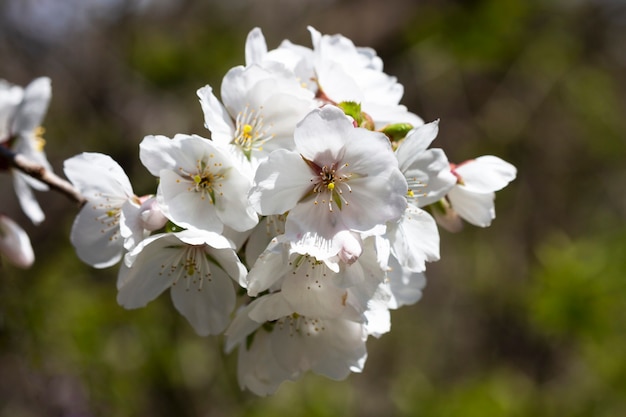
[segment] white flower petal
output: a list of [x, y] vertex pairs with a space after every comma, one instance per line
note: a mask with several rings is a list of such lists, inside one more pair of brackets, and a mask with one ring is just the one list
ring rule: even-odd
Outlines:
[[257, 226], [251, 232], [245, 246], [245, 258], [248, 265], [254, 265], [255, 261], [266, 249], [272, 240], [274, 238], [285, 233], [285, 216], [279, 215], [271, 215], [262, 218]]
[[120, 198], [127, 198], [133, 196], [132, 186], [127, 176], [118, 163], [113, 160], [110, 156], [98, 153], [82, 153], [64, 161], [64, 173], [76, 188], [89, 200], [96, 198], [114, 196]]
[[419, 207], [423, 207], [434, 203], [442, 199], [457, 182], [457, 177], [452, 174], [449, 162], [443, 150], [439, 149], [428, 149], [414, 159], [412, 165], [403, 171], [408, 183], [409, 189], [413, 192], [414, 198], [409, 199], [416, 202]]
[[367, 356], [365, 341], [367, 336], [364, 324], [346, 320], [327, 320], [321, 323], [324, 327], [319, 339], [311, 338], [307, 339], [308, 351], [311, 357], [311, 371], [334, 380], [341, 380], [346, 378], [350, 372], [362, 372]]
[[451, 189], [448, 196], [452, 209], [461, 217], [468, 222], [476, 226], [483, 227], [488, 227], [495, 216], [495, 208], [494, 203], [495, 197], [495, 193], [478, 193], [470, 191], [459, 185]]
[[337, 255], [341, 247], [341, 242], [334, 239], [335, 235], [340, 231], [348, 229], [346, 225], [342, 222], [343, 218], [330, 211], [327, 206], [320, 204], [314, 204], [312, 197], [305, 200], [292, 209], [289, 213], [285, 227], [285, 237], [290, 240], [295, 251], [299, 253], [306, 253], [321, 260]]
[[51, 80], [47, 77], [41, 77], [32, 81], [24, 90], [24, 94], [23, 99], [18, 108], [14, 117], [12, 130], [14, 133], [29, 134], [36, 128], [41, 125], [43, 119], [47, 111], [51, 95]]
[[359, 103], [363, 102], [364, 96], [359, 86], [350, 74], [345, 71], [341, 64], [334, 62], [323, 61], [316, 66], [317, 74], [319, 78], [319, 82], [325, 94], [335, 102], [349, 101]]
[[154, 177], [159, 177], [161, 169], [172, 169], [176, 166], [176, 162], [172, 156], [172, 151], [175, 145], [170, 138], [160, 135], [148, 135], [150, 136], [145, 136], [139, 146], [140, 149], [139, 156], [142, 163]]
[[226, 273], [216, 266], [210, 268], [211, 277], [204, 280], [201, 289], [194, 286], [188, 287], [181, 285], [175, 285], [171, 287], [171, 296], [174, 306], [189, 322], [200, 337], [220, 333], [228, 326], [230, 319], [230, 314], [233, 310], [235, 305], [235, 293], [232, 282]]
[[390, 302], [393, 298], [390, 287], [387, 283], [384, 283], [379, 285], [372, 298], [368, 301], [367, 310], [363, 313], [367, 321], [365, 326], [368, 334], [378, 338], [390, 331], [391, 325], [389, 307]]
[[79, 258], [84, 262], [96, 268], [107, 268], [119, 262], [122, 256], [123, 244], [123, 240], [120, 234], [119, 223], [119, 211], [115, 212], [110, 211], [106, 208], [100, 208], [88, 202], [83, 207], [75, 218], [70, 235], [70, 239], [74, 247]]
[[254, 334], [253, 343], [249, 347], [243, 344], [239, 347], [237, 372], [239, 384], [242, 389], [247, 389], [259, 396], [266, 396], [275, 393], [276, 391], [283, 382], [289, 380], [294, 381], [301, 376], [301, 372], [293, 372], [284, 368], [278, 363], [272, 350], [272, 335], [261, 329]]
[[346, 289], [335, 286], [332, 278], [335, 274], [322, 263], [309, 256], [301, 257], [299, 254], [296, 258], [292, 257], [291, 261], [293, 272], [287, 274], [281, 287], [281, 291], [285, 299], [291, 306], [294, 312], [306, 316], [320, 318], [337, 318], [345, 308], [347, 295]]
[[172, 234], [164, 234], [145, 240], [133, 250], [135, 259], [131, 267], [122, 264], [118, 278], [118, 291], [117, 300], [120, 305], [128, 309], [143, 307], [172, 285], [175, 281], [180, 280], [180, 285], [185, 286], [185, 277], [187, 270], [181, 263], [185, 245]]
[[19, 86], [11, 84], [5, 81], [0, 79], [0, 143], [6, 142], [11, 134], [12, 134], [11, 129], [12, 128], [11, 123], [21, 101], [23, 100], [24, 92], [23, 88]]
[[32, 222], [36, 225], [39, 224], [46, 218], [31, 189], [24, 178], [24, 174], [20, 172], [13, 175], [13, 186], [20, 205], [25, 214], [29, 217]]
[[157, 200], [163, 211], [165, 216], [182, 227], [189, 228], [196, 228], [219, 233], [223, 230], [223, 224], [220, 220], [216, 212], [215, 206], [210, 197], [195, 191], [195, 184], [190, 180], [183, 180], [178, 174], [173, 171], [167, 170], [162, 170], [160, 174], [160, 182], [157, 194]]
[[226, 339], [225, 348], [226, 353], [231, 353], [234, 348], [238, 345], [244, 343], [248, 336], [261, 326], [261, 323], [253, 320], [249, 317], [249, 311], [254, 307], [255, 299], [252, 302], [238, 309], [235, 317], [225, 332]]
[[354, 127], [349, 119], [342, 110], [334, 106], [327, 106], [312, 111], [297, 125], [294, 135], [294, 139], [298, 152], [305, 158], [311, 161], [315, 161], [318, 165], [322, 166], [341, 159], [345, 150], [347, 143], [353, 139]]
[[387, 232], [392, 245], [392, 252], [399, 262], [402, 267], [414, 272], [420, 272], [425, 270], [425, 262], [430, 262], [438, 260], [440, 256], [439, 249], [439, 234], [435, 220], [425, 211], [418, 208], [410, 204], [399, 222], [388, 225]]
[[268, 159], [260, 164], [255, 175], [255, 183], [251, 190], [249, 198], [250, 202], [257, 212], [263, 215], [282, 214], [293, 208], [311, 187], [310, 181], [311, 177], [310, 171], [298, 153], [282, 150], [278, 150], [271, 153]]
[[427, 149], [436, 137], [439, 129], [438, 126], [439, 122], [437, 119], [436, 121], [414, 128], [407, 134], [405, 139], [401, 142], [396, 151], [400, 170], [404, 172], [412, 166], [416, 157], [417, 157]]
[[266, 42], [262, 32], [260, 28], [256, 27], [251, 30], [248, 35], [246, 40], [245, 49], [245, 58], [246, 66], [254, 64], [261, 64], [264, 58], [268, 51]]
[[426, 278], [424, 272], [413, 272], [401, 266], [393, 256], [390, 260], [390, 271], [388, 272], [389, 286], [392, 296], [388, 303], [389, 309], [397, 309], [403, 306], [415, 304], [421, 299], [426, 282]]
[[288, 251], [283, 243], [273, 240], [268, 246], [266, 250], [257, 258], [249, 272], [247, 285], [248, 291], [248, 295], [255, 298], [259, 293], [268, 289], [284, 276], [289, 269], [288, 258]]
[[259, 323], [263, 323], [267, 321], [274, 321], [285, 316], [291, 315], [293, 311], [291, 307], [284, 298], [281, 293], [268, 294], [255, 299], [251, 304], [248, 314], [249, 318]]
[[208, 85], [196, 91], [200, 101], [204, 116], [205, 126], [211, 133], [211, 138], [216, 141], [225, 145], [229, 144], [233, 138], [235, 133], [235, 127], [228, 112], [215, 96], [211, 87]]
[[471, 191], [481, 193], [486, 193], [498, 191], [503, 188], [516, 177], [516, 168], [511, 164], [497, 157], [488, 155], [479, 157], [466, 163], [460, 165], [455, 169], [457, 173], [462, 179], [466, 188]]

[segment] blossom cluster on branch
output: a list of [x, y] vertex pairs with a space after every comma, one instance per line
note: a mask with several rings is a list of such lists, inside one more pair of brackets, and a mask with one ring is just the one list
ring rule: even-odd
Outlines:
[[[32, 81], [25, 89], [0, 79], [0, 172], [7, 172], [11, 175], [14, 189], [23, 212], [36, 226], [46, 218], [32, 190], [44, 191], [49, 189], [50, 182], [42, 181], [43, 177], [56, 178], [46, 157], [43, 149], [45, 142], [42, 136], [44, 132], [41, 123], [47, 110], [51, 95], [51, 83], [49, 78], [43, 77]], [[34, 261], [34, 254], [28, 234], [13, 220], [0, 209], [0, 253], [12, 264], [21, 268], [29, 268]]]
[[[358, 47], [342, 35], [326, 36], [311, 27], [312, 48], [285, 41], [270, 51], [260, 29], [250, 31], [245, 46], [245, 64], [231, 68], [223, 78], [219, 99], [208, 84], [197, 91], [209, 139], [195, 134], [178, 134], [171, 138], [159, 135], [145, 136], [139, 147], [140, 161], [159, 182], [154, 194], [137, 197], [123, 169], [108, 155], [86, 152], [64, 161], [64, 173], [85, 201], [73, 225], [70, 237], [80, 259], [98, 269], [119, 264], [117, 302], [128, 309], [143, 307], [168, 289], [174, 305], [200, 336], [225, 334], [226, 351], [238, 350], [238, 379], [241, 387], [263, 396], [275, 392], [283, 381], [297, 379], [308, 370], [337, 380], [362, 370], [367, 357], [366, 342], [369, 336], [379, 337], [390, 330], [390, 310], [419, 301], [424, 286], [426, 263], [440, 260], [438, 225], [453, 232], [460, 229], [462, 220], [484, 228], [495, 218], [494, 195], [516, 177], [515, 167], [495, 156], [482, 156], [457, 164], [449, 162], [443, 150], [430, 147], [438, 133], [438, 120], [427, 123], [400, 104], [404, 86], [383, 71], [383, 63], [373, 49]], [[41, 120], [41, 111], [19, 123], [20, 117], [0, 118], [0, 125], [12, 120], [0, 146], [46, 159], [32, 149], [39, 139], [34, 130]], [[25, 210], [37, 222], [32, 203], [18, 180], [33, 186], [41, 184], [16, 171], [16, 189]], [[29, 94], [4, 85], [0, 105], [19, 109]], [[13, 236], [6, 226], [0, 226], [1, 242]], [[3, 245], [0, 250], [11, 257]]]

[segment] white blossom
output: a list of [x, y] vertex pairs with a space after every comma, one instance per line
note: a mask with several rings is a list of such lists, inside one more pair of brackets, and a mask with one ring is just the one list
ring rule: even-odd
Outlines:
[[249, 389], [259, 395], [273, 394], [283, 381], [297, 379], [308, 370], [335, 380], [345, 379], [351, 372], [362, 372], [367, 356], [365, 343], [368, 335], [365, 324], [350, 316], [331, 319], [322, 319], [300, 315], [293, 312], [281, 293], [277, 293], [260, 297], [240, 311], [227, 331], [226, 350], [230, 351], [239, 347], [239, 366], [238, 375], [240, 387]]
[[169, 287], [174, 306], [189, 322], [198, 334], [203, 336], [221, 333], [228, 324], [235, 305], [235, 291], [231, 279], [241, 285], [245, 285], [246, 269], [240, 261], [227, 239], [215, 233], [190, 230], [177, 233], [156, 234], [145, 239], [130, 252], [118, 275], [118, 303], [128, 309], [143, 307]]
[[225, 75], [221, 88], [222, 105], [215, 96], [210, 85], [199, 89], [197, 93], [201, 103], [205, 119], [205, 127], [211, 131], [211, 139], [229, 149], [242, 172], [252, 180], [255, 170], [261, 160], [265, 159], [270, 152], [276, 149], [293, 149], [293, 132], [296, 125], [304, 116], [316, 106], [311, 92], [301, 87], [292, 73], [281, 67], [270, 69], [254, 64], [246, 67], [239, 66], [232, 69]]
[[397, 167], [397, 162], [387, 138], [382, 134], [353, 126], [350, 120], [337, 107], [327, 106], [309, 114], [297, 127], [294, 134], [296, 151], [276, 150], [258, 168], [250, 197], [251, 203], [260, 214], [264, 215], [289, 213], [286, 222], [285, 236], [296, 244], [307, 247], [309, 254], [319, 259], [336, 255], [341, 247], [335, 239], [337, 233], [345, 230], [366, 231], [380, 224], [399, 218], [406, 207], [405, 195], [407, 190], [406, 181]]
[[[211, 139], [195, 135], [146, 135], [140, 145], [140, 161], [159, 182], [155, 194], [137, 198], [123, 169], [107, 155], [85, 153], [66, 160], [64, 166], [66, 175], [87, 200], [72, 226], [71, 239], [81, 260], [101, 269], [123, 259], [117, 278], [117, 302], [126, 309], [142, 308], [168, 289], [174, 306], [200, 336], [225, 333], [226, 352], [238, 349], [238, 381], [241, 388], [263, 396], [273, 394], [284, 381], [295, 381], [309, 371], [337, 380], [364, 369], [368, 336], [380, 337], [391, 330], [391, 310], [420, 301], [425, 287], [427, 263], [440, 260], [439, 226], [457, 230], [462, 219], [485, 228], [495, 218], [494, 195], [516, 177], [516, 167], [494, 156], [484, 156], [456, 165], [450, 163], [442, 148], [430, 148], [439, 131], [439, 120], [427, 124], [400, 103], [405, 90], [396, 78], [384, 72], [382, 60], [372, 48], [358, 47], [343, 35], [325, 35], [310, 27], [312, 48], [285, 41], [271, 50], [259, 28], [251, 29], [245, 42], [245, 63], [229, 70], [223, 78], [218, 97], [209, 84], [196, 91]], [[15, 148], [45, 165], [39, 126], [50, 96], [49, 80], [42, 77], [25, 89], [0, 82], [0, 146]], [[6, 216], [0, 214], [0, 253], [20, 268], [29, 266], [34, 258], [27, 234]], [[29, 187], [43, 187], [38, 181], [20, 176], [15, 188], [26, 213], [37, 223], [44, 217]]]
[[64, 164], [65, 175], [87, 200], [73, 223], [70, 238], [79, 258], [86, 263], [96, 268], [105, 268], [113, 265], [120, 261], [124, 250], [124, 240], [120, 232], [120, 224], [123, 211], [137, 215], [140, 203], [139, 199], [134, 195], [131, 183], [123, 170], [112, 158], [107, 155], [96, 153], [82, 153], [66, 160]]
[[195, 135], [190, 136], [180, 134], [171, 139], [161, 136], [146, 136], [140, 145], [140, 159], [152, 174], [160, 178], [157, 194], [157, 202], [164, 216], [183, 228], [195, 228], [220, 233], [227, 226], [238, 231], [246, 231], [258, 224], [258, 216], [248, 201], [247, 196], [252, 182], [236, 168], [229, 153], [215, 142]]
[[517, 170], [513, 165], [495, 156], [482, 156], [452, 167], [452, 171], [458, 178], [457, 184], [448, 192], [447, 197], [450, 203], [451, 209], [467, 222], [480, 227], [488, 227], [495, 217], [495, 192], [501, 190], [510, 182], [515, 179]]
[[[38, 164], [48, 171], [53, 171], [44, 152], [45, 141], [43, 137], [44, 130], [41, 125], [49, 104], [51, 96], [51, 80], [46, 77], [41, 77], [34, 80], [22, 90], [21, 87], [4, 84], [0, 89], [0, 146], [6, 146], [15, 153], [19, 154], [34, 163]], [[45, 216], [34, 195], [33, 190], [44, 191], [48, 190], [48, 186], [40, 181], [17, 169], [11, 168], [14, 189], [22, 209], [34, 224], [39, 224], [44, 220]]]
[[439, 121], [435, 121], [412, 129], [400, 143], [395, 153], [398, 160], [398, 164], [407, 181], [409, 190], [408, 195], [409, 201], [421, 208], [438, 201], [457, 183], [457, 178], [450, 170], [450, 165], [443, 150], [436, 148], [428, 148], [437, 136]]
[[378, 261], [373, 238], [366, 241], [359, 249], [359, 256], [363, 250], [364, 255], [351, 259], [350, 263], [343, 261], [339, 256], [321, 261], [307, 254], [298, 253], [282, 235], [272, 241], [266, 250], [259, 257], [249, 272], [247, 281], [248, 295], [255, 297], [267, 290], [281, 292], [285, 301], [296, 314], [321, 318], [333, 318], [342, 315], [348, 307], [361, 314], [368, 309], [368, 304], [379, 286], [385, 280], [385, 272]]

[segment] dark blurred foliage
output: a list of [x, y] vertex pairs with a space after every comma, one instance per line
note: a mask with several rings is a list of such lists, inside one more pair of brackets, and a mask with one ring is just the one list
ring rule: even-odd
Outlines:
[[198, 338], [164, 295], [141, 310], [127, 311], [116, 305], [116, 269], [93, 270], [75, 258], [68, 236], [77, 207], [63, 196], [53, 193], [38, 194], [48, 219], [36, 228], [20, 213], [6, 176], [0, 178], [2, 209], [21, 223], [31, 236], [38, 261], [29, 272], [3, 265], [0, 269], [0, 416], [263, 416], [267, 415], [312, 416], [626, 416], [626, 171], [626, 4], [619, 0], [396, 0], [140, 1], [3, 0], [0, 4], [0, 77], [21, 85], [42, 74], [53, 80], [53, 99], [45, 122], [48, 157], [57, 172], [62, 172], [62, 160], [82, 151], [109, 153], [125, 168], [138, 193], [154, 192], [155, 182], [138, 161], [138, 144], [146, 134], [207, 133], [194, 91], [207, 83], [219, 91], [220, 79], [229, 68], [244, 62], [244, 38], [253, 26], [262, 27], [271, 48], [285, 38], [309, 46], [308, 23], [324, 33], [343, 33], [358, 45], [376, 48], [389, 72], [405, 84], [404, 104], [428, 121], [441, 118], [438, 145], [457, 163], [482, 154], [497, 155], [519, 167], [518, 179], [497, 195], [497, 221], [488, 229], [468, 227], [460, 234], [441, 233], [442, 261], [428, 266], [429, 283], [421, 302], [392, 313], [392, 332], [369, 342], [369, 358], [364, 373], [337, 383], [311, 374], [295, 384], [284, 384], [273, 398], [260, 399], [239, 390], [236, 380], [236, 355], [224, 355], [221, 338]]

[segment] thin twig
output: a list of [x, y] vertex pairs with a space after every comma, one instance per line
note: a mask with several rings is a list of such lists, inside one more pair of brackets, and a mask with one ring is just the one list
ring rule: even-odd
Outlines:
[[48, 185], [53, 189], [62, 193], [72, 200], [76, 202], [82, 207], [87, 201], [85, 197], [69, 182], [63, 179], [39, 164], [35, 163], [27, 158], [23, 154], [16, 153], [4, 146], [0, 145], [0, 159], [4, 160], [10, 166]]

